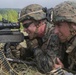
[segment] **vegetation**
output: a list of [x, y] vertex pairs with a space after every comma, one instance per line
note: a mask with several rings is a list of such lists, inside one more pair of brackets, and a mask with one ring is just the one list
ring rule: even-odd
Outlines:
[[0, 8], [0, 21], [2, 21], [2, 18], [6, 18], [5, 19], [10, 21], [13, 22], [17, 22], [18, 20], [18, 14], [20, 11], [20, 9], [16, 9], [4, 8], [5, 9]]

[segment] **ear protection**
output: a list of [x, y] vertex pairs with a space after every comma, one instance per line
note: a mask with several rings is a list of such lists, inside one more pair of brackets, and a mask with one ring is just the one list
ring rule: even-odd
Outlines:
[[46, 18], [48, 22], [52, 23], [53, 21], [53, 11], [54, 13], [53, 8], [47, 9], [46, 7], [42, 9], [46, 14]]

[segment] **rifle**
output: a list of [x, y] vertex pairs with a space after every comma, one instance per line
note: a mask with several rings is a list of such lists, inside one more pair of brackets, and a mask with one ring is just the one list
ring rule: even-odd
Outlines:
[[[25, 64], [30, 65], [35, 65], [35, 63], [34, 62], [30, 62], [21, 60], [14, 58], [15, 59], [11, 58], [7, 58], [7, 55], [11, 55], [8, 53], [12, 53], [11, 52], [9, 49], [10, 42], [11, 43], [15, 45], [17, 44], [18, 46], [18, 43], [22, 42], [24, 39], [27, 40], [29, 40], [29, 37], [28, 36], [24, 36], [23, 33], [20, 32], [20, 23], [16, 23], [8, 21], [9, 20], [2, 19], [2, 21], [0, 21], [0, 43], [3, 43], [4, 44], [3, 49], [0, 49], [0, 62], [1, 64], [0, 71], [1, 69], [0, 74], [4, 74], [3, 73], [6, 75], [21, 75], [15, 70], [14, 70], [10, 64], [10, 62], [14, 63], [13, 62]], [[9, 47], [6, 46], [7, 44], [8, 46]]]
[[36, 63], [33, 61], [27, 62], [29, 61], [24, 61], [19, 59], [13, 58], [6, 58], [8, 61], [13, 62], [20, 63], [24, 64], [24, 63], [28, 65], [33, 65], [34, 66], [35, 65], [36, 67]]
[[1, 22], [0, 20], [0, 42], [3, 43], [16, 42], [22, 42], [24, 40], [24, 36], [23, 35], [20, 31], [19, 28], [20, 28], [20, 24], [18, 23], [11, 22], [7, 20], [3, 19], [2, 20]]
[[[24, 35], [20, 32], [19, 27], [20, 29], [20, 24], [18, 23], [11, 22], [7, 20], [6, 21], [3, 17], [1, 22], [0, 20], [0, 43], [19, 43], [23, 41], [24, 39]], [[3, 75], [19, 75], [19, 73], [18, 73], [12, 68], [10, 64], [6, 58], [5, 53], [4, 55], [4, 50], [1, 49], [0, 52], [0, 67], [1, 65], [0, 70], [0, 74]]]

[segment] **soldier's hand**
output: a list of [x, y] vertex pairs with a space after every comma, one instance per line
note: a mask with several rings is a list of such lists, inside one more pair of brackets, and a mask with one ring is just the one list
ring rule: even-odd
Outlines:
[[10, 44], [10, 48], [12, 53], [14, 57], [19, 58], [24, 56], [26, 51], [26, 48], [22, 45], [24, 44], [25, 46], [24, 42], [23, 44], [19, 43], [16, 44], [15, 42], [13, 46], [13, 44]]
[[61, 62], [59, 58], [57, 58], [57, 62], [58, 63], [54, 64], [54, 68], [64, 68], [64, 66], [62, 62]]
[[16, 49], [17, 45], [13, 45], [15, 46], [11, 45], [10, 48], [13, 56], [17, 58], [20, 58], [20, 52], [17, 48]]
[[36, 39], [32, 39], [34, 40], [28, 40], [27, 43], [27, 47], [31, 48], [32, 49], [38, 47], [38, 40]]

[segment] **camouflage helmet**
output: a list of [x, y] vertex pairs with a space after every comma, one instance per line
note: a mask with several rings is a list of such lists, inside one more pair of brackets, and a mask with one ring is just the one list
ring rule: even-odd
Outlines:
[[28, 6], [23, 8], [21, 11], [19, 21], [23, 21], [24, 19], [28, 19], [32, 18], [36, 20], [44, 19], [46, 15], [43, 11], [42, 9], [44, 8], [40, 5], [38, 4], [30, 4], [32, 5], [28, 5]]
[[76, 23], [76, 3], [74, 2], [68, 1], [66, 1], [58, 5], [54, 8], [54, 23], [57, 22], [63, 22], [63, 21]]

